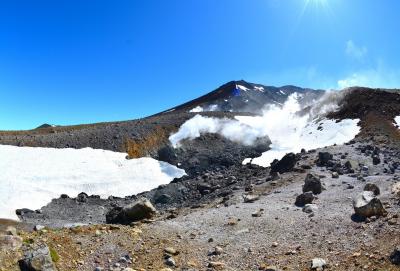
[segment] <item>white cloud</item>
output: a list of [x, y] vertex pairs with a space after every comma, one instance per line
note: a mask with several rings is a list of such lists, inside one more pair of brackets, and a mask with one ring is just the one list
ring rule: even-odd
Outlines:
[[377, 67], [361, 70], [353, 73], [342, 79], [338, 80], [337, 84], [339, 89], [345, 88], [353, 86], [360, 86], [376, 88], [400, 88], [400, 70], [391, 69], [386, 67], [381, 63], [376, 66]]
[[361, 61], [366, 55], [368, 51], [368, 49], [364, 46], [357, 46], [352, 40], [348, 40], [346, 44], [346, 50], [345, 50], [347, 55], [357, 60]]

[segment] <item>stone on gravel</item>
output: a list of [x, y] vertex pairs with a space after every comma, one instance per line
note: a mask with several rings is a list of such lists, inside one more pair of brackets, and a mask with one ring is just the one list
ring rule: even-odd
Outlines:
[[391, 254], [389, 260], [390, 258], [391, 263], [396, 265], [400, 265], [400, 247], [397, 247]]
[[164, 250], [164, 252], [170, 255], [178, 255], [179, 253], [180, 252], [175, 249], [176, 248], [170, 247], [166, 247]]
[[356, 214], [363, 217], [379, 216], [383, 216], [386, 212], [380, 200], [379, 199], [375, 197], [374, 193], [370, 191], [364, 191], [356, 196], [353, 201], [353, 206]]
[[320, 166], [326, 166], [330, 160], [331, 161], [333, 159], [333, 155], [331, 153], [327, 152], [319, 152], [318, 155], [318, 159], [317, 164]]
[[309, 191], [299, 195], [296, 198], [295, 205], [301, 207], [306, 205], [307, 204], [311, 204], [314, 199], [314, 197], [313, 193]]
[[325, 260], [321, 258], [314, 258], [313, 260], [312, 258], [311, 265], [311, 270], [324, 270], [324, 269], [326, 266], [327, 265]]
[[22, 245], [22, 241], [23, 241], [21, 237], [7, 234], [8, 235], [0, 235], [0, 250], [9, 251], [9, 250], [13, 251], [19, 249]]
[[165, 264], [169, 266], [174, 267], [176, 266], [176, 262], [175, 261], [172, 257], [167, 257], [169, 258], [165, 259]]
[[336, 172], [332, 172], [332, 178], [339, 178], [339, 174]]
[[314, 194], [320, 194], [323, 190], [324, 189], [319, 178], [319, 177], [316, 176], [310, 173], [306, 176], [305, 180], [305, 184], [303, 186], [303, 193], [311, 191]]
[[377, 165], [381, 163], [381, 159], [380, 159], [379, 155], [374, 155], [372, 156], [373, 164], [376, 165]]
[[379, 195], [380, 194], [380, 190], [378, 186], [372, 183], [367, 183], [364, 188], [364, 191], [369, 191], [373, 192], [375, 196]]
[[398, 196], [400, 196], [400, 182], [398, 182], [392, 185], [392, 190], [391, 188], [392, 193]]
[[211, 268], [218, 270], [224, 269], [225, 267], [225, 263], [221, 262], [214, 261], [210, 261], [208, 264], [208, 267]]
[[28, 252], [25, 254], [24, 258], [19, 261], [19, 264], [21, 271], [55, 271], [57, 270], [52, 260], [48, 246], [44, 246]]
[[154, 217], [157, 211], [148, 199], [143, 199], [123, 207], [116, 207], [110, 211], [106, 215], [106, 219], [107, 223], [112, 223], [128, 225], [128, 224], [145, 219], [150, 219]]
[[243, 196], [245, 204], [246, 203], [252, 203], [258, 200], [259, 198], [259, 196], [257, 195], [252, 195], [248, 194], [250, 195], [245, 195]]
[[278, 161], [276, 158], [271, 164], [271, 173], [277, 172], [281, 174], [285, 172], [287, 172], [292, 171], [298, 159], [294, 153], [288, 153], [280, 160]]
[[307, 204], [303, 207], [302, 211], [306, 213], [312, 213], [316, 211], [317, 209], [318, 211], [318, 208], [316, 204]]

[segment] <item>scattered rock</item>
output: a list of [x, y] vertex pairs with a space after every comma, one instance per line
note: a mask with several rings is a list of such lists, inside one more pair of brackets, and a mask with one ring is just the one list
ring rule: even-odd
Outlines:
[[41, 225], [35, 225], [34, 228], [35, 231], [43, 231], [41, 230], [45, 229], [45, 227]]
[[252, 213], [252, 215], [251, 213], [252, 217], [261, 217], [263, 212], [263, 210], [261, 209], [257, 211]]
[[372, 161], [374, 165], [377, 165], [381, 163], [381, 159], [380, 159], [379, 155], [373, 155], [372, 157]]
[[219, 246], [216, 246], [214, 249], [214, 250], [213, 254], [216, 255], [221, 255], [223, 252], [223, 248]]
[[330, 160], [331, 161], [333, 159], [333, 155], [331, 153], [327, 152], [319, 152], [318, 155], [317, 165], [320, 166], [326, 166]]
[[369, 191], [373, 192], [375, 196], [379, 195], [380, 194], [380, 190], [378, 186], [372, 183], [367, 183], [364, 188], [364, 191]]
[[326, 266], [327, 265], [325, 260], [321, 258], [314, 258], [313, 260], [312, 258], [311, 265], [311, 269], [314, 270], [324, 270], [324, 269]]
[[178, 251], [172, 247], [166, 247], [164, 250], [164, 252], [170, 255], [178, 255], [179, 253], [179, 251]]
[[106, 215], [106, 219], [107, 223], [112, 223], [123, 224], [127, 225], [133, 222], [138, 221], [145, 219], [150, 219], [154, 217], [156, 213], [156, 210], [149, 200], [143, 199], [123, 207], [116, 207], [110, 211]]
[[225, 263], [216, 261], [211, 261], [208, 263], [208, 267], [211, 268], [215, 269], [220, 270], [225, 268]]
[[260, 198], [259, 197], [258, 195], [247, 194], [249, 195], [245, 195], [243, 196], [245, 204], [246, 203], [251, 203], [256, 201]]
[[311, 204], [314, 199], [314, 196], [312, 192], [311, 191], [298, 195], [296, 198], [295, 205], [301, 207], [306, 205], [307, 204]]
[[337, 172], [333, 172], [332, 174], [332, 178], [339, 178], [339, 174]]
[[323, 190], [324, 189], [319, 178], [319, 177], [316, 176], [310, 173], [306, 176], [305, 180], [305, 184], [303, 186], [303, 193], [311, 191], [314, 194], [320, 194]]
[[389, 260], [390, 258], [391, 263], [392, 263], [396, 265], [400, 265], [400, 247], [397, 247], [391, 254]]
[[386, 215], [386, 211], [383, 206], [381, 202], [378, 198], [376, 198], [373, 192], [369, 191], [364, 191], [356, 196], [353, 201], [353, 206], [356, 214], [363, 217], [380, 216]]
[[25, 254], [24, 258], [19, 261], [19, 264], [21, 271], [55, 271], [57, 270], [53, 262], [51, 257], [49, 248], [46, 246], [44, 246], [31, 251], [30, 251]]
[[294, 153], [288, 153], [280, 160], [278, 161], [276, 158], [271, 164], [271, 173], [277, 172], [281, 174], [285, 172], [287, 172], [292, 171], [298, 159]]
[[313, 204], [307, 204], [303, 207], [302, 211], [306, 213], [312, 213], [316, 211], [317, 209], [318, 211], [318, 209], [317, 205]]
[[83, 203], [87, 202], [88, 198], [88, 195], [86, 193], [82, 192], [81, 193], [77, 195], [76, 200], [78, 202]]
[[176, 266], [176, 264], [175, 260], [171, 257], [167, 257], [165, 260], [165, 264], [169, 266], [174, 267]]
[[398, 183], [394, 183], [392, 186], [392, 190], [391, 188], [392, 193], [400, 197], [400, 182], [396, 182]]

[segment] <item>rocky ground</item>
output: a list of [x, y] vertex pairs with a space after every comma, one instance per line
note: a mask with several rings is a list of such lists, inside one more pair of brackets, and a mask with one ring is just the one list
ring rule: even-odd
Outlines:
[[[25, 250], [33, 250], [45, 244], [52, 252], [55, 264], [59, 270], [128, 270], [169, 270], [249, 270], [309, 270], [311, 259], [320, 258], [326, 262], [325, 270], [399, 270], [399, 266], [391, 263], [390, 256], [400, 242], [400, 196], [398, 190], [400, 175], [397, 168], [399, 161], [399, 150], [381, 145], [379, 149], [371, 144], [356, 142], [344, 146], [334, 146], [293, 156], [296, 162], [293, 168], [287, 169], [288, 161], [273, 168], [283, 174], [272, 173], [270, 169], [251, 166], [210, 171], [191, 179], [178, 180], [171, 184], [129, 199], [111, 199], [95, 204], [99, 199], [82, 196], [77, 199], [63, 197], [54, 201], [37, 213], [28, 213], [21, 216], [29, 225], [46, 225], [47, 227], [38, 226], [36, 231], [19, 230], [23, 245], [14, 251], [6, 250], [1, 262], [2, 270], [18, 270], [17, 260], [23, 258]], [[139, 198], [149, 198], [158, 211], [157, 215], [145, 220], [124, 225], [105, 224], [107, 213], [117, 206], [125, 206]], [[356, 215], [352, 200], [366, 188], [377, 193], [375, 185], [380, 189], [377, 197], [385, 211], [375, 206], [373, 215], [367, 219]], [[304, 206], [298, 196], [303, 193], [305, 179], [314, 180], [309, 174], [315, 177], [316, 182], [311, 185], [312, 204]], [[78, 221], [96, 225], [77, 226], [69, 223]], [[171, 192], [184, 191], [179, 197]], [[58, 219], [65, 216], [65, 221]]]
[[[22, 209], [17, 211], [22, 222], [0, 221], [0, 270], [113, 270], [117, 271], [146, 270], [379, 270], [400, 270], [400, 163], [399, 130], [393, 124], [393, 116], [400, 115], [400, 107], [397, 103], [398, 94], [388, 93], [381, 107], [368, 101], [379, 92], [367, 92], [348, 97], [358, 114], [354, 115], [350, 105], [344, 104], [331, 118], [360, 117], [362, 130], [359, 135], [350, 143], [313, 150], [305, 150], [298, 154], [288, 154], [282, 160], [274, 162], [270, 168], [239, 164], [243, 156], [262, 152], [268, 143], [249, 149], [228, 143], [219, 137], [207, 136], [186, 143], [182, 152], [171, 151], [165, 144], [154, 153], [174, 163], [183, 163], [190, 160], [185, 166], [191, 174], [150, 191], [124, 198], [102, 199], [81, 193], [76, 199], [64, 194], [39, 210]], [[50, 133], [40, 131], [33, 142], [62, 142], [72, 130]], [[28, 134], [1, 134], [1, 143], [16, 143]], [[209, 141], [220, 142], [221, 146], [210, 152]], [[147, 147], [160, 142], [152, 140], [139, 143]], [[106, 124], [100, 129], [112, 131], [113, 124]], [[138, 150], [137, 141], [132, 148], [134, 152]]]

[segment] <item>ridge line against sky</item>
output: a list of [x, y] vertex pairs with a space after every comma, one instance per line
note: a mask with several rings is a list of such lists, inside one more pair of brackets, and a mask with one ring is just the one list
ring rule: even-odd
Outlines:
[[393, 0], [284, 0], [231, 0], [115, 1], [42, 0], [38, 1], [21, 0], [0, 2], [0, 129], [31, 129], [43, 123], [49, 123], [62, 125], [132, 119], [153, 114], [175, 106], [202, 95], [229, 81], [243, 79], [250, 82], [279, 86], [284, 85], [295, 85], [312, 88], [337, 89], [355, 85], [393, 88], [400, 87], [399, 41], [397, 12], [400, 8], [400, 2]]

